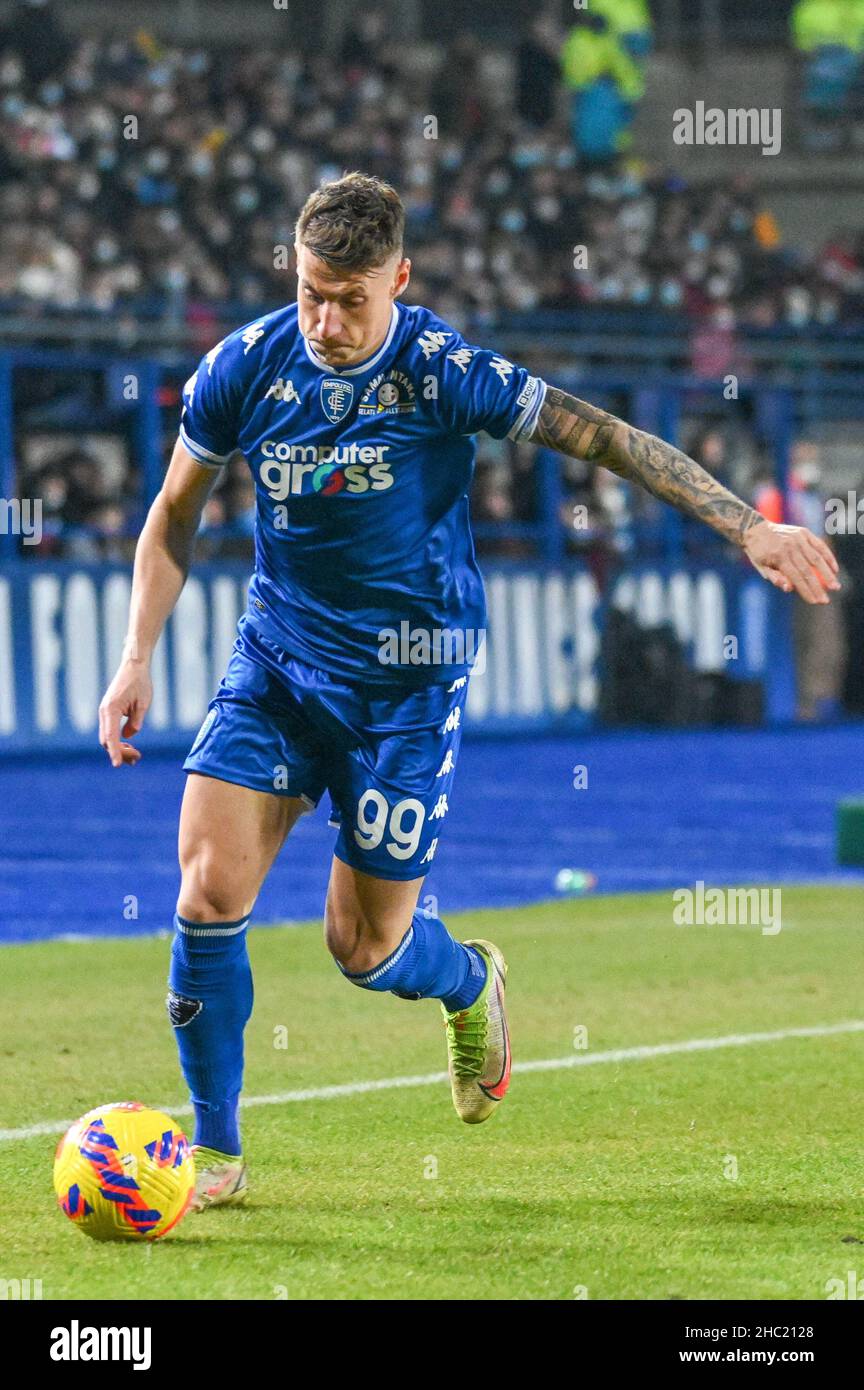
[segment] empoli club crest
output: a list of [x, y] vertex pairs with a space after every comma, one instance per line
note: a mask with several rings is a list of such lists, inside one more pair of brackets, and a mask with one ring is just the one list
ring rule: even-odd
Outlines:
[[329, 421], [335, 424], [344, 419], [351, 407], [354, 394], [354, 387], [352, 383], [336, 378], [327, 378], [322, 381], [320, 389], [320, 397], [323, 410]]

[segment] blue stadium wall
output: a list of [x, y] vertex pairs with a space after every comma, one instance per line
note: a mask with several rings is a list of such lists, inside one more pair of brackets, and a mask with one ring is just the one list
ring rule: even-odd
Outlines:
[[[490, 612], [484, 669], [472, 678], [467, 712], [470, 728], [493, 733], [569, 731], [596, 725], [601, 681], [601, 642], [610, 604], [629, 611], [645, 628], [671, 623], [694, 670], [764, 682], [766, 718], [773, 723], [794, 717], [794, 696], [788, 602], [742, 566], [681, 567], [641, 564], [618, 574], [608, 594], [602, 597], [589, 570], [576, 562], [560, 568], [501, 563], [484, 567]], [[0, 752], [95, 749], [98, 702], [116, 667], [125, 634], [131, 579], [128, 567], [13, 561], [0, 566]], [[189, 745], [224, 670], [245, 599], [248, 572], [241, 565], [215, 564], [195, 567], [155, 654], [154, 701], [140, 745], [180, 749]]]

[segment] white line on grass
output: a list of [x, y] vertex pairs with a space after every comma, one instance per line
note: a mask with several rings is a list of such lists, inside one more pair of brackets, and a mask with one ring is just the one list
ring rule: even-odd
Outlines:
[[[577, 1052], [564, 1057], [533, 1060], [514, 1064], [513, 1073], [545, 1072], [598, 1064], [644, 1060], [662, 1056], [699, 1052], [799, 1038], [816, 1038], [864, 1032], [864, 1020], [818, 1026], [793, 1028], [769, 1032], [749, 1033], [583, 1053]], [[435, 1085], [448, 1081], [447, 1071], [339, 1084], [242, 1098], [241, 1108], [338, 1098], [389, 1090]], [[0, 1142], [20, 1141], [64, 1132], [73, 1120], [43, 1122], [17, 1129], [0, 1129]], [[163, 1107], [173, 1116], [192, 1114], [190, 1104]]]

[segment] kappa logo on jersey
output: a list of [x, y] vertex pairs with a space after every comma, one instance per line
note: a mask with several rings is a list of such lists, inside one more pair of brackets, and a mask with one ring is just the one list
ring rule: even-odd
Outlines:
[[514, 370], [514, 364], [510, 362], [502, 357], [495, 355], [489, 360], [489, 367], [497, 373], [503, 384], [508, 384], [509, 379]]
[[343, 420], [349, 411], [353, 402], [354, 390], [353, 384], [340, 379], [326, 378], [321, 382], [320, 395], [322, 407], [329, 421], [335, 424]]
[[287, 404], [294, 402], [300, 404], [300, 397], [291, 380], [285, 381], [280, 377], [272, 383], [265, 394], [265, 400], [271, 397], [278, 401], [283, 401]]
[[208, 365], [208, 375], [212, 374], [214, 364], [219, 354], [223, 349], [225, 340], [223, 339], [212, 348], [206, 355], [205, 359]]
[[377, 374], [369, 383], [362, 394], [358, 407], [358, 415], [363, 416], [386, 414], [398, 415], [412, 412], [416, 409], [415, 390], [413, 383], [405, 373], [392, 367], [389, 371]]
[[389, 450], [389, 445], [361, 445], [356, 442], [343, 446], [317, 446], [292, 444], [282, 441], [265, 440], [262, 446], [264, 461], [259, 467], [259, 476], [273, 502], [283, 502], [287, 497], [312, 492], [331, 495], [341, 492], [356, 494], [388, 490], [394, 482], [390, 464], [384, 457]]
[[264, 334], [264, 326], [260, 323], [255, 323], [246, 328], [241, 337], [241, 341], [245, 344], [244, 351], [244, 357], [248, 352], [259, 340]]
[[453, 361], [461, 370], [464, 375], [473, 357], [473, 350], [467, 347], [463, 347], [447, 354], [447, 360]]
[[448, 338], [452, 337], [453, 333], [429, 329], [417, 338], [417, 343], [423, 352], [424, 358], [428, 361], [430, 357], [444, 346]]

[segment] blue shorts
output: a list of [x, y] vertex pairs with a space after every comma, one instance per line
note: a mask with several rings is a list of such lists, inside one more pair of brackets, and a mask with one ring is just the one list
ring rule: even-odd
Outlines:
[[301, 799], [313, 810], [326, 789], [332, 801], [331, 821], [339, 830], [334, 854], [349, 865], [377, 878], [408, 880], [426, 875], [435, 855], [446, 815], [460, 742], [468, 678], [416, 688], [347, 682], [290, 656], [247, 623], [242, 623], [225, 676], [185, 762], [184, 769], [263, 792]]

